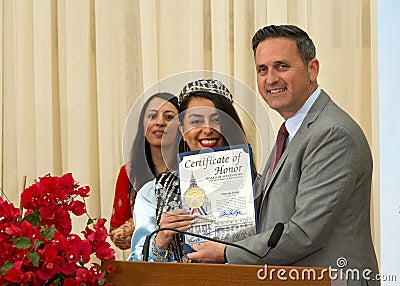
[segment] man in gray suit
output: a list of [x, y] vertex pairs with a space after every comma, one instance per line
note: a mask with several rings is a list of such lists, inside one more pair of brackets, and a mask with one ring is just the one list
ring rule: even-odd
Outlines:
[[[238, 243], [248, 249], [258, 254], [258, 257], [240, 249], [211, 242], [197, 246], [189, 257], [200, 262], [224, 262], [240, 264], [290, 265], [310, 267], [331, 267], [337, 269], [358, 271], [359, 276], [351, 274], [348, 280], [348, 285], [379, 285], [379, 281], [374, 281], [378, 270], [377, 262], [371, 236], [370, 219], [370, 208], [372, 165], [372, 158], [368, 143], [361, 129], [353, 119], [335, 104], [327, 94], [318, 87], [317, 78], [319, 71], [319, 62], [316, 58], [315, 46], [307, 33], [297, 27], [289, 25], [265, 27], [256, 32], [252, 41], [255, 60], [259, 92], [270, 107], [278, 112], [285, 120], [284, 124], [288, 132], [283, 154], [273, 169], [276, 148], [273, 149], [261, 179], [261, 187], [256, 191], [259, 233]], [[268, 249], [267, 243], [274, 227], [279, 222], [284, 223], [284, 231], [276, 247], [267, 253]]]

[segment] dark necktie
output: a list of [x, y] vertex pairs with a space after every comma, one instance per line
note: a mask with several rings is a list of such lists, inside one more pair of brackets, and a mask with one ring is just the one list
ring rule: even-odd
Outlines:
[[261, 214], [261, 208], [263, 204], [265, 197], [265, 193], [271, 176], [277, 164], [285, 149], [286, 145], [286, 140], [289, 134], [285, 126], [285, 121], [281, 126], [278, 132], [277, 138], [275, 146], [275, 153], [274, 160], [271, 162], [267, 180], [265, 186], [264, 185], [263, 196], [261, 202], [259, 206], [259, 217]]
[[287, 137], [289, 135], [287, 130], [285, 126], [285, 121], [281, 126], [278, 132], [276, 143], [275, 154], [274, 162], [271, 169], [270, 174], [272, 174], [272, 173], [275, 168], [285, 149], [286, 145], [285, 145]]

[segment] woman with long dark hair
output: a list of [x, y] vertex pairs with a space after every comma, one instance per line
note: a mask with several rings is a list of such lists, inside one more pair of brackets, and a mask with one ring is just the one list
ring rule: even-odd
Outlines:
[[[146, 100], [142, 108], [139, 118], [137, 132], [131, 149], [129, 162], [121, 167], [116, 184], [113, 208], [110, 224], [111, 239], [117, 247], [123, 250], [129, 248], [131, 244], [131, 237], [134, 230], [134, 225], [132, 217], [134, 203], [137, 191], [147, 182], [153, 179], [162, 173], [168, 171], [168, 166], [174, 166], [174, 161], [176, 161], [177, 141], [177, 126], [166, 129], [167, 126], [178, 113], [178, 101], [177, 97], [169, 93], [156, 93]], [[169, 156], [163, 156], [162, 149], [164, 149], [164, 153]]]

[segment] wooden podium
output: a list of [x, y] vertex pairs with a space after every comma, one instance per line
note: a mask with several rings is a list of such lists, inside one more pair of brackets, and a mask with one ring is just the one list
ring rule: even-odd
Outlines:
[[316, 286], [347, 285], [344, 281], [331, 281], [328, 269], [279, 266], [267, 266], [220, 264], [204, 264], [194, 263], [190, 264], [178, 263], [144, 262], [110, 261], [104, 261], [103, 266], [113, 265], [116, 269], [106, 277], [107, 281], [112, 284], [117, 286], [124, 285], [212, 285], [268, 285], [278, 286], [280, 285], [295, 286], [305, 285]]

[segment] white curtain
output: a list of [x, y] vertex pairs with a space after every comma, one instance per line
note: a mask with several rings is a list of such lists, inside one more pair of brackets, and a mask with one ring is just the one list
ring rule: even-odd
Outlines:
[[[251, 50], [251, 38], [256, 30], [268, 24], [294, 24], [304, 28], [315, 42], [321, 65], [319, 85], [361, 125], [371, 145], [375, 159], [373, 210], [374, 243], [379, 246], [379, 166], [377, 118], [376, 65], [376, 18], [375, 14], [376, 0], [183, 0], [2, 0], [0, 7], [1, 42], [0, 113], [2, 118], [1, 133], [1, 189], [11, 200], [18, 205], [22, 176], [28, 176], [28, 185], [37, 177], [50, 173], [57, 176], [70, 171], [82, 185], [90, 185], [92, 191], [88, 205], [91, 215], [110, 218], [116, 177], [119, 167], [123, 164], [122, 141], [125, 120], [132, 105], [142, 92], [158, 81], [179, 73], [195, 70], [211, 70], [229, 75], [242, 82], [257, 94], [253, 54]], [[253, 96], [234, 92], [235, 101], [244, 103], [242, 107], [258, 117], [266, 107]], [[282, 120], [276, 112], [268, 111], [272, 125], [257, 126], [262, 134], [272, 134]], [[272, 142], [260, 146], [249, 119], [243, 114], [248, 135], [257, 147], [268, 153]], [[75, 229], [80, 230], [85, 222], [75, 221]], [[120, 259], [124, 254], [118, 253]]]

